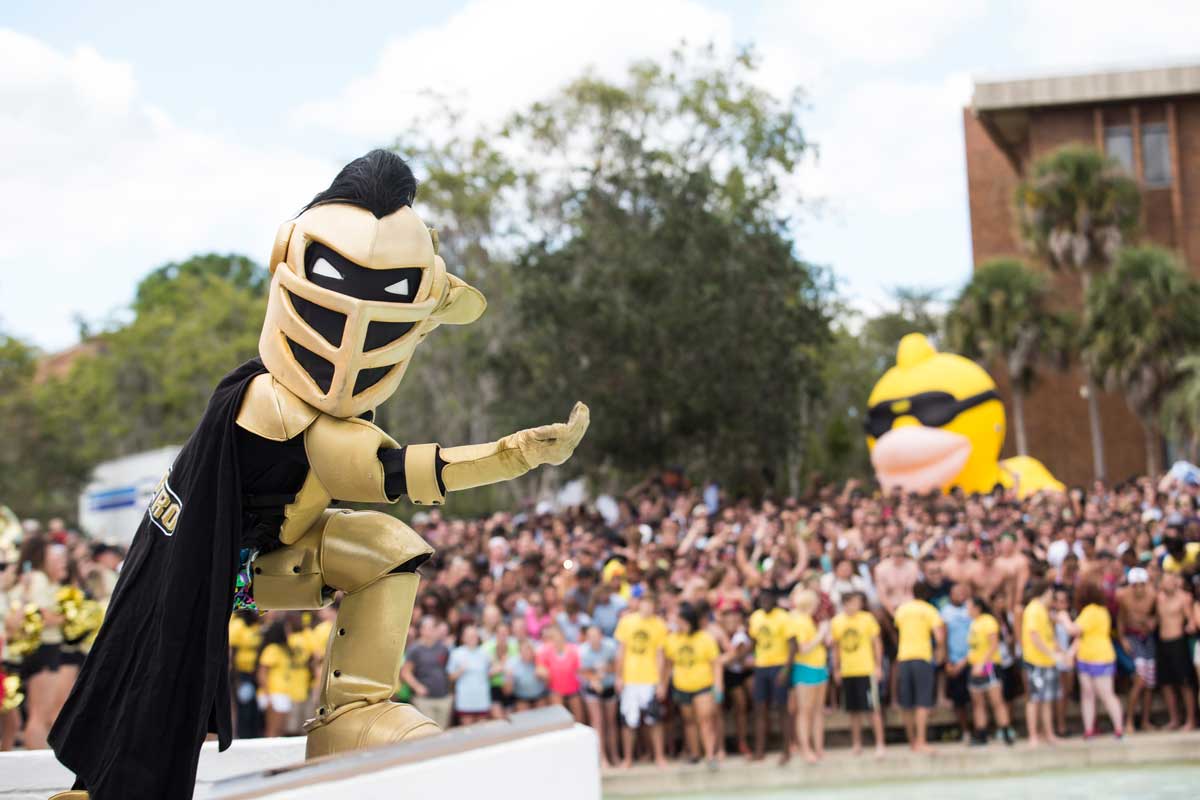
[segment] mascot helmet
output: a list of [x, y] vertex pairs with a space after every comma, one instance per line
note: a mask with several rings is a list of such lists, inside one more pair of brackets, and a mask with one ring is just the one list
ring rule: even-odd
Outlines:
[[266, 317], [259, 344], [261, 359], [274, 378], [307, 403], [331, 416], [352, 417], [372, 410], [393, 393], [401, 381], [416, 346], [439, 324], [467, 324], [476, 320], [487, 306], [482, 294], [449, 272], [438, 252], [437, 239], [412, 209], [417, 184], [407, 164], [393, 153], [377, 149], [345, 166], [327, 190], [317, 195], [300, 214], [280, 227], [270, 259], [271, 279]]

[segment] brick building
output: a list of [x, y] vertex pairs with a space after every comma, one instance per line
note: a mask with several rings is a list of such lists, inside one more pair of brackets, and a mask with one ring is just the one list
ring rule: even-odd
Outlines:
[[[1012, 202], [1019, 178], [1041, 156], [1067, 143], [1087, 143], [1118, 159], [1143, 189], [1143, 239], [1174, 250], [1195, 274], [1200, 272], [1200, 69], [1200, 65], [975, 83], [972, 105], [963, 112], [974, 264], [993, 258], [1023, 255]], [[1066, 484], [1088, 484], [1093, 476], [1085, 382], [1077, 367], [1064, 374], [1046, 373], [1026, 402], [1026, 424], [1031, 455], [1041, 459]], [[1144, 439], [1141, 427], [1120, 397], [1103, 393], [1100, 401], [1108, 479], [1120, 480], [1145, 470]], [[1053, 285], [1062, 304], [1078, 308], [1082, 302], [1079, 280], [1057, 275]], [[1008, 396], [1007, 380], [1000, 370], [993, 370], [1003, 395]], [[1010, 435], [1005, 454], [1013, 454]]]

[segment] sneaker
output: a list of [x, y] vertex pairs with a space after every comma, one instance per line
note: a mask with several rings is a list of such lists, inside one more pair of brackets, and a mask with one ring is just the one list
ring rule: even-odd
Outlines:
[[981, 746], [986, 746], [989, 742], [986, 732], [978, 732], [971, 735], [970, 746], [974, 747]]
[[1003, 739], [1008, 746], [1011, 746], [1015, 744], [1016, 738], [1015, 732], [1012, 727], [1007, 727], [1002, 730]]

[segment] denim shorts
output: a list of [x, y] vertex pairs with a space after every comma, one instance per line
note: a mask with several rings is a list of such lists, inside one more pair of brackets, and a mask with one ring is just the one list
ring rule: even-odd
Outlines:
[[1115, 662], [1090, 662], [1082, 660], [1077, 660], [1077, 671], [1082, 675], [1087, 675], [1091, 677], [1112, 677], [1115, 673]]
[[800, 685], [815, 686], [825, 683], [829, 679], [828, 671], [825, 666], [817, 667], [798, 663], [792, 665], [791, 682], [792, 686]]

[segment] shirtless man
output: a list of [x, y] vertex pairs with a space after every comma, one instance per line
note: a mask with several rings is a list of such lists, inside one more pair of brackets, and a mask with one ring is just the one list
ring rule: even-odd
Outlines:
[[942, 571], [945, 576], [952, 584], [969, 582], [972, 573], [975, 567], [975, 561], [970, 557], [969, 548], [971, 538], [969, 534], [960, 533], [954, 536], [950, 546], [950, 555], [943, 561]]
[[1156, 593], [1150, 585], [1147, 571], [1139, 566], [1129, 570], [1126, 578], [1128, 585], [1117, 590], [1116, 597], [1118, 606], [1117, 631], [1121, 645], [1134, 661], [1135, 673], [1129, 696], [1125, 731], [1136, 730], [1135, 724], [1138, 700], [1144, 697], [1140, 730], [1151, 730], [1150, 715], [1153, 692], [1156, 686], [1156, 658], [1155, 633], [1158, 623], [1156, 611]]
[[995, 561], [996, 567], [1009, 582], [1009, 608], [1015, 609], [1015, 613], [1018, 619], [1023, 604], [1025, 589], [1030, 577], [1030, 570], [1028, 558], [1018, 547], [1016, 536], [1009, 532], [1002, 534], [997, 545], [998, 555]]
[[1008, 586], [1011, 582], [1011, 578], [1001, 569], [997, 559], [994, 544], [990, 541], [985, 540], [980, 542], [979, 549], [979, 560], [975, 563], [974, 568], [969, 574], [969, 581], [972, 586], [975, 595], [990, 600], [1000, 591], [1007, 591]]
[[897, 607], [903, 603], [913, 599], [913, 588], [920, 577], [920, 570], [916, 562], [909, 557], [904, 548], [897, 540], [886, 540], [884, 544], [887, 557], [876, 565], [874, 575], [875, 584], [879, 601], [889, 616], [893, 616]]
[[1194, 681], [1194, 674], [1188, 650], [1186, 637], [1191, 609], [1191, 598], [1182, 588], [1182, 578], [1178, 573], [1164, 573], [1157, 601], [1159, 640], [1157, 656], [1157, 678], [1162, 687], [1168, 710], [1170, 729], [1176, 730], [1180, 728], [1177, 698], [1182, 700], [1185, 720], [1183, 727], [1189, 730], [1195, 728], [1195, 718], [1193, 698], [1190, 689]]
[[889, 678], [890, 696], [894, 700], [898, 699], [897, 685], [898, 671], [896, 667], [896, 649], [898, 645], [898, 633], [894, 621], [894, 615], [898, 606], [913, 599], [913, 588], [920, 578], [920, 569], [916, 562], [910, 558], [898, 539], [886, 539], [881, 542], [881, 551], [888, 556], [875, 566], [874, 580], [881, 611], [876, 615], [882, 631], [884, 648], [892, 667]]

